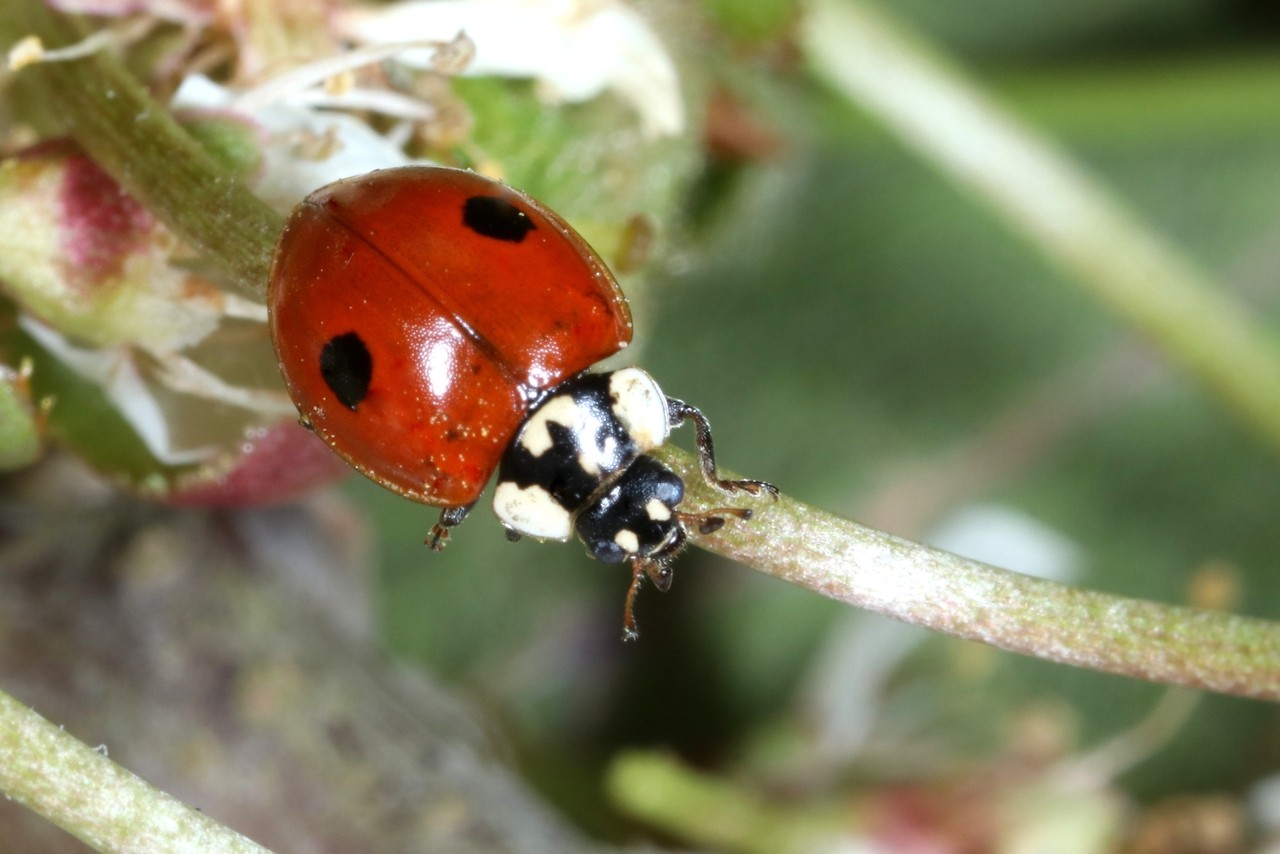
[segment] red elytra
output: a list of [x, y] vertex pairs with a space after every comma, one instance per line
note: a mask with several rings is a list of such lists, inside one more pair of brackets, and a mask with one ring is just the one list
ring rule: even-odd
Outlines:
[[307, 197], [290, 215], [273, 262], [269, 296], [270, 328], [286, 384], [303, 420], [357, 471], [407, 498], [441, 507], [467, 506], [478, 498], [516, 429], [539, 394], [628, 345], [633, 330], [626, 300], [604, 262], [558, 215], [516, 189], [461, 169], [414, 166], [382, 170], [330, 184]]

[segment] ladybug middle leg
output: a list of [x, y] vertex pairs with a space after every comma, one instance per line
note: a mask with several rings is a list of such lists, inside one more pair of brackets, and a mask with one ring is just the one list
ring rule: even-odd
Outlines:
[[668, 397], [667, 402], [670, 426], [674, 428], [680, 426], [685, 420], [693, 420], [696, 432], [696, 443], [701, 470], [704, 480], [710, 485], [726, 492], [744, 492], [756, 496], [767, 495], [776, 500], [780, 491], [773, 485], [763, 481], [748, 479], [724, 479], [719, 476], [715, 461], [712, 435], [708, 420], [697, 408], [677, 399]]
[[447, 542], [451, 528], [456, 527], [465, 519], [475, 504], [475, 501], [470, 504], [459, 506], [442, 508], [439, 520], [433, 527], [431, 533], [426, 542], [433, 551], [442, 551]]

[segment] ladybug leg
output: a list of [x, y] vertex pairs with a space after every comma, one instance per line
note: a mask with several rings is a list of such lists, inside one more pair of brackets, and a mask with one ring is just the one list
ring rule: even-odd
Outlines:
[[684, 527], [697, 530], [699, 534], [705, 535], [713, 534], [725, 526], [727, 516], [732, 516], [745, 521], [752, 518], [753, 512], [750, 508], [720, 507], [700, 513], [691, 513], [676, 511], [676, 515]]
[[646, 572], [644, 559], [633, 559], [632, 564], [632, 580], [625, 599], [623, 629], [622, 640], [626, 642], [638, 640], [639, 636], [638, 628], [634, 615], [634, 605], [637, 593], [642, 585]]
[[[720, 478], [715, 464], [713, 441], [709, 423], [700, 410], [680, 400], [668, 397], [667, 402], [671, 428], [679, 427], [685, 420], [692, 420], [695, 426], [697, 450], [703, 478], [710, 485], [726, 492], [746, 492], [755, 496], [767, 495], [775, 500], [779, 493], [776, 487], [766, 482], [748, 479], [738, 480]], [[749, 518], [750, 512], [745, 516], [738, 510], [717, 510], [708, 515], [729, 512], [742, 518]]]
[[430, 536], [426, 542], [433, 551], [441, 551], [447, 543], [451, 528], [455, 527], [465, 519], [473, 507], [475, 502], [461, 506], [447, 507], [442, 510], [439, 520], [433, 527]]
[[632, 581], [626, 597], [624, 609], [623, 638], [624, 642], [638, 640], [639, 636], [638, 626], [634, 616], [634, 605], [636, 597], [646, 576], [662, 592], [669, 590], [673, 579], [673, 573], [667, 559], [657, 560], [650, 558], [633, 558], [631, 562], [632, 572]]

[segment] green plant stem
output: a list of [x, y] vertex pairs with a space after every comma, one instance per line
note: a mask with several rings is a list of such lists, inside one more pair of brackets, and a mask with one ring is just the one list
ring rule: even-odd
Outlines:
[[[839, 601], [952, 636], [1044, 659], [1130, 677], [1280, 702], [1280, 624], [1242, 616], [1150, 602], [1072, 587], [987, 565], [856, 524], [784, 497], [771, 506], [760, 503], [756, 519], [698, 539], [699, 544], [758, 570]], [[697, 472], [684, 455], [666, 454], [691, 484], [697, 484]], [[704, 487], [694, 488], [697, 501], [709, 500]]]
[[[82, 59], [34, 64], [17, 72], [39, 90], [42, 102], [89, 155], [145, 207], [214, 264], [222, 284], [253, 300], [264, 301], [272, 250], [283, 224], [283, 219], [214, 161], [110, 54], [102, 51]], [[13, 19], [5, 28], [39, 37], [47, 50], [75, 43], [83, 36], [69, 21], [39, 0], [11, 0], [6, 9]]]
[[104, 852], [218, 852], [222, 854], [248, 854], [267, 850], [159, 791], [7, 695], [0, 692], [0, 790], [64, 828], [89, 845]]
[[1145, 334], [1274, 450], [1280, 451], [1280, 347], [1249, 315], [1249, 310], [1214, 285], [1204, 273], [1148, 228], [1100, 184], [1055, 147], [1016, 120], [891, 19], [861, 0], [810, 0], [799, 37], [814, 71], [859, 110], [867, 111], [958, 184], [965, 185], [1035, 247], [1124, 320]]
[[781, 807], [735, 783], [691, 770], [674, 757], [631, 750], [616, 757], [607, 771], [606, 786], [612, 801], [627, 814], [658, 827], [690, 843], [711, 850], [748, 852], [766, 854], [839, 850], [846, 836], [850, 842], [860, 834], [856, 817], [850, 816], [847, 805], [799, 807], [792, 803]]

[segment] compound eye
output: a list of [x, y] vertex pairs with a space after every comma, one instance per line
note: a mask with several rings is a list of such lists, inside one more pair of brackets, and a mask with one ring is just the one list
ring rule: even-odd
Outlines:
[[585, 542], [588, 553], [597, 561], [607, 564], [620, 564], [632, 556], [614, 542], [597, 538]]

